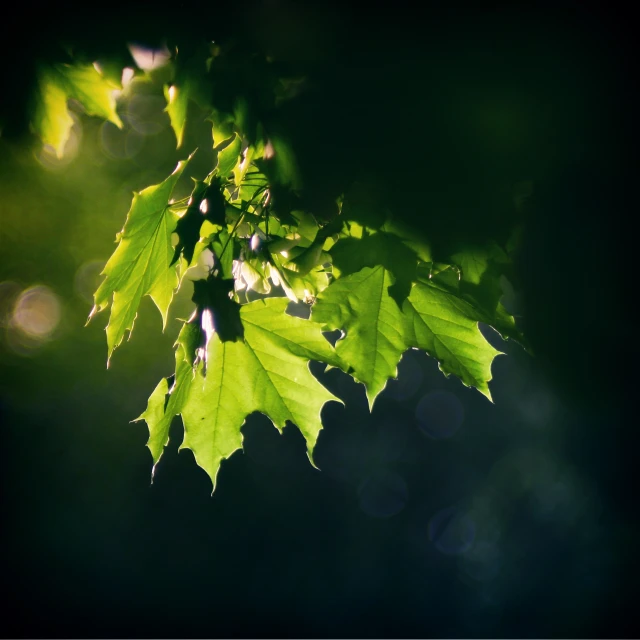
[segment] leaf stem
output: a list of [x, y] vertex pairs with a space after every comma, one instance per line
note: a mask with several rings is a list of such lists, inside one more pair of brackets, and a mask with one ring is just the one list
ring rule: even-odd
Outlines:
[[229, 236], [226, 241], [218, 258], [220, 260], [221, 260], [232, 237], [234, 233], [239, 225], [243, 220], [246, 212], [244, 210], [242, 213], [234, 225], [234, 226], [229, 234]]

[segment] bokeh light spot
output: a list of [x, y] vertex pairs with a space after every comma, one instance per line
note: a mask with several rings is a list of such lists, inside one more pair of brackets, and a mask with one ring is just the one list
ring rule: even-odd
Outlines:
[[28, 289], [22, 292], [15, 303], [12, 320], [12, 324], [23, 333], [31, 337], [42, 340], [47, 339], [55, 329], [60, 321], [61, 313], [60, 304], [57, 297], [48, 287], [40, 285]]
[[41, 149], [37, 156], [38, 162], [46, 169], [52, 171], [57, 171], [65, 168], [72, 162], [79, 152], [83, 129], [79, 119], [75, 114], [70, 112], [73, 124], [70, 130], [68, 139], [63, 150], [62, 156], [58, 156], [55, 149], [50, 145], [44, 145]]
[[93, 294], [98, 288], [102, 280], [101, 273], [106, 263], [101, 260], [93, 260], [86, 262], [79, 267], [74, 277], [74, 290], [80, 298], [89, 303], [93, 304]]
[[153, 95], [136, 94], [132, 96], [127, 105], [127, 110], [126, 119], [132, 128], [138, 133], [144, 136], [155, 135], [159, 133], [169, 125], [169, 120], [165, 110], [165, 100], [159, 96]]
[[109, 121], [105, 121], [100, 128], [100, 143], [103, 151], [108, 158], [119, 160], [132, 158], [138, 154], [143, 148], [144, 140], [143, 136], [135, 130], [129, 130], [121, 129]]
[[373, 474], [364, 481], [358, 490], [359, 504], [362, 511], [370, 516], [378, 518], [386, 518], [396, 515], [405, 507], [408, 497], [407, 486], [403, 478], [394, 473], [386, 471]]
[[131, 67], [125, 67], [122, 71], [121, 79], [121, 83], [123, 87], [123, 90], [127, 89], [129, 85], [130, 85], [134, 78], [135, 72]]
[[169, 51], [166, 47], [156, 49], [132, 43], [129, 46], [130, 53], [136, 64], [140, 69], [148, 71], [156, 69], [165, 65], [170, 59], [171, 55]]
[[437, 440], [452, 437], [458, 430], [464, 421], [464, 409], [459, 399], [452, 392], [438, 390], [429, 393], [422, 397], [416, 407], [415, 413], [419, 428], [426, 436]]
[[455, 507], [450, 507], [437, 512], [430, 520], [428, 526], [428, 533], [429, 539], [439, 551], [447, 555], [458, 555], [466, 552], [472, 547], [475, 537], [475, 523], [467, 514]]

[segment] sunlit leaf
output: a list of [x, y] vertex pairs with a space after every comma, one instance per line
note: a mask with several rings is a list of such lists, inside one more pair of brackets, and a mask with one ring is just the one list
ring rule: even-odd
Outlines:
[[60, 64], [54, 66], [41, 68], [39, 73], [37, 99], [31, 127], [44, 143], [53, 147], [58, 157], [63, 155], [64, 148], [69, 137], [73, 121], [68, 111], [67, 105], [68, 99], [72, 98], [78, 101], [89, 115], [97, 116], [122, 127], [122, 123], [116, 112], [114, 89], [118, 86], [103, 77], [93, 65], [77, 65]]
[[118, 127], [122, 127], [122, 123], [116, 112], [116, 102], [114, 94], [114, 85], [99, 74], [93, 65], [58, 65], [56, 68], [63, 78], [70, 98], [74, 98], [80, 102], [89, 115], [97, 116], [105, 120], [110, 121]]
[[370, 407], [389, 379], [397, 376], [397, 364], [403, 352], [412, 347], [424, 350], [437, 359], [443, 372], [456, 375], [466, 385], [475, 387], [490, 399], [488, 382], [491, 378], [491, 362], [498, 353], [484, 338], [478, 328], [478, 317], [471, 305], [453, 295], [424, 283], [415, 284], [400, 309], [388, 292], [395, 279], [382, 265], [373, 268], [367, 267], [356, 273], [338, 280], [321, 293], [312, 310], [312, 319], [330, 329], [342, 329], [346, 335], [336, 343], [336, 351], [343, 361], [353, 368], [353, 376], [365, 385]]
[[179, 86], [176, 83], [165, 87], [165, 98], [167, 102], [166, 110], [169, 116], [171, 126], [175, 134], [178, 148], [182, 145], [187, 114], [187, 110], [190, 97], [190, 85], [186, 83]]
[[192, 381], [192, 367], [183, 364], [186, 349], [180, 339], [176, 360], [181, 373], [176, 378], [173, 394], [189, 387], [186, 400], [182, 394], [172, 405], [170, 395], [165, 407], [167, 382], [161, 383], [151, 396], [147, 410], [141, 417], [148, 422], [151, 435], [149, 444], [156, 464], [168, 439], [168, 425], [176, 413], [182, 414], [185, 431], [184, 441], [180, 447], [192, 449], [197, 462], [208, 474], [214, 486], [221, 461], [242, 447], [241, 428], [247, 416], [256, 411], [264, 413], [281, 432], [289, 421], [298, 427], [305, 439], [310, 460], [322, 425], [320, 416], [323, 406], [329, 401], [338, 399], [321, 385], [309, 371], [308, 360], [320, 360], [336, 366], [343, 366], [330, 344], [325, 339], [318, 324], [285, 314], [287, 301], [283, 299], [268, 299], [253, 302], [242, 307], [240, 314], [244, 328], [244, 341], [223, 341], [215, 333], [208, 344], [208, 365], [205, 376], [200, 365]]
[[219, 176], [226, 179], [233, 171], [238, 163], [242, 145], [240, 137], [235, 133], [233, 139], [228, 145], [218, 152], [217, 163], [216, 169]]
[[150, 397], [145, 412], [135, 420], [146, 420], [149, 430], [149, 439], [147, 445], [151, 452], [154, 465], [152, 475], [159, 460], [169, 440], [169, 431], [172, 420], [175, 416], [181, 413], [189, 393], [192, 382], [195, 376], [195, 367], [196, 351], [200, 345], [201, 335], [201, 328], [199, 322], [189, 322], [184, 324], [177, 340], [175, 353], [176, 369], [171, 386], [168, 379], [163, 378], [157, 386]]
[[334, 276], [341, 277], [358, 272], [363, 268], [381, 265], [393, 274], [395, 280], [390, 289], [390, 294], [400, 306], [409, 294], [412, 283], [416, 278], [417, 254], [397, 236], [383, 232], [376, 232], [372, 233], [364, 228], [358, 237], [349, 237], [339, 240], [331, 249], [330, 253], [332, 257]]
[[188, 160], [180, 162], [172, 174], [164, 181], [135, 194], [123, 229], [118, 235], [119, 245], [102, 272], [106, 277], [94, 296], [94, 305], [90, 317], [107, 307], [113, 296], [113, 302], [107, 331], [108, 354], [110, 358], [114, 350], [121, 342], [126, 332], [132, 330], [142, 296], [149, 295], [161, 313], [164, 327], [167, 319], [167, 312], [178, 283], [176, 269], [172, 264], [174, 252], [171, 242], [171, 237], [179, 218], [169, 205], [170, 197], [177, 182], [192, 156]]
[[345, 337], [336, 343], [336, 351], [345, 362], [352, 367], [354, 378], [365, 385], [370, 407], [389, 379], [397, 376], [397, 364], [403, 352], [408, 348], [406, 322], [401, 310], [389, 294], [388, 289], [393, 283], [393, 276], [383, 266], [372, 268], [365, 268], [358, 272], [334, 282], [323, 292], [319, 294], [317, 303], [312, 307], [312, 319], [331, 330], [340, 329], [345, 332]]
[[55, 151], [58, 157], [61, 157], [70, 134], [73, 121], [67, 109], [68, 94], [58, 73], [53, 68], [41, 71], [38, 82], [39, 93], [32, 124], [33, 129], [45, 145], [50, 145]]

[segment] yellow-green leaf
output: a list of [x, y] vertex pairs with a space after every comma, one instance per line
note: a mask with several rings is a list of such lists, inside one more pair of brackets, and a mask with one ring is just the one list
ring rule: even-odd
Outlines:
[[336, 351], [342, 360], [353, 369], [352, 376], [365, 385], [371, 408], [377, 396], [384, 388], [388, 379], [397, 376], [397, 365], [403, 352], [412, 347], [424, 350], [437, 359], [442, 373], [456, 375], [465, 385], [475, 387], [490, 399], [488, 383], [491, 378], [491, 364], [494, 357], [500, 353], [487, 342], [478, 328], [482, 316], [466, 301], [448, 292], [421, 282], [414, 285], [400, 309], [389, 293], [395, 277], [381, 265], [373, 268], [367, 267], [356, 273], [337, 280], [318, 296], [318, 300], [312, 309], [312, 319], [329, 329], [342, 329], [346, 335], [336, 343]]
[[[176, 382], [172, 393], [166, 403], [167, 381], [161, 382], [150, 398], [148, 408], [141, 417], [147, 421], [150, 429], [150, 448], [156, 464], [168, 439], [168, 428], [173, 415], [181, 412], [186, 436], [180, 448], [191, 448], [198, 464], [209, 474], [215, 489], [216, 478], [221, 462], [242, 447], [243, 438], [241, 428], [247, 416], [256, 411], [264, 413], [281, 432], [288, 421], [296, 425], [305, 438], [310, 461], [322, 426], [320, 415], [325, 402], [340, 400], [324, 388], [311, 374], [308, 366], [309, 360], [318, 360], [344, 369], [343, 364], [322, 334], [320, 324], [285, 314], [287, 299], [271, 298], [252, 302], [241, 307], [240, 315], [244, 329], [244, 340], [222, 341], [216, 333], [209, 340], [206, 375], [200, 365], [192, 379], [190, 370], [183, 366], [183, 346], [178, 347]], [[183, 395], [172, 405], [171, 395], [184, 392], [182, 384], [190, 387], [185, 400]]]
[[118, 235], [119, 245], [101, 273], [107, 276], [94, 295], [95, 302], [90, 317], [107, 307], [113, 295], [113, 301], [109, 323], [106, 329], [109, 359], [127, 331], [132, 331], [140, 301], [145, 294], [151, 297], [162, 315], [163, 327], [166, 323], [168, 309], [178, 282], [176, 267], [172, 265], [174, 251], [171, 241], [171, 236], [176, 226], [178, 217], [168, 204], [174, 187], [192, 156], [185, 161], [179, 162], [173, 173], [164, 181], [135, 194], [123, 229]]

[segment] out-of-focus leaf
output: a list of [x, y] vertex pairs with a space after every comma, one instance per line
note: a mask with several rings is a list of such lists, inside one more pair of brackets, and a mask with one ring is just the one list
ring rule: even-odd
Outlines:
[[39, 93], [32, 124], [33, 129], [45, 145], [51, 145], [59, 158], [63, 155], [64, 148], [68, 140], [73, 122], [67, 108], [68, 95], [58, 73], [51, 68], [40, 72], [38, 83], [38, 89]]
[[190, 97], [190, 82], [186, 82], [180, 85], [174, 84], [165, 87], [164, 93], [167, 104], [166, 110], [169, 116], [171, 126], [176, 136], [177, 148], [179, 148], [182, 144], [186, 122], [187, 110]]
[[73, 122], [67, 108], [67, 100], [72, 97], [79, 102], [89, 115], [100, 117], [122, 127], [122, 123], [115, 109], [116, 104], [114, 90], [118, 87], [103, 77], [93, 65], [74, 64], [76, 65], [59, 64], [54, 66], [41, 68], [39, 73], [37, 98], [32, 125], [34, 131], [44, 143], [53, 147], [58, 157], [62, 156]]
[[70, 98], [74, 98], [80, 102], [89, 115], [96, 116], [109, 121], [121, 128], [123, 124], [116, 112], [116, 103], [114, 91], [117, 87], [100, 75], [93, 65], [58, 65], [56, 68], [62, 77]]

